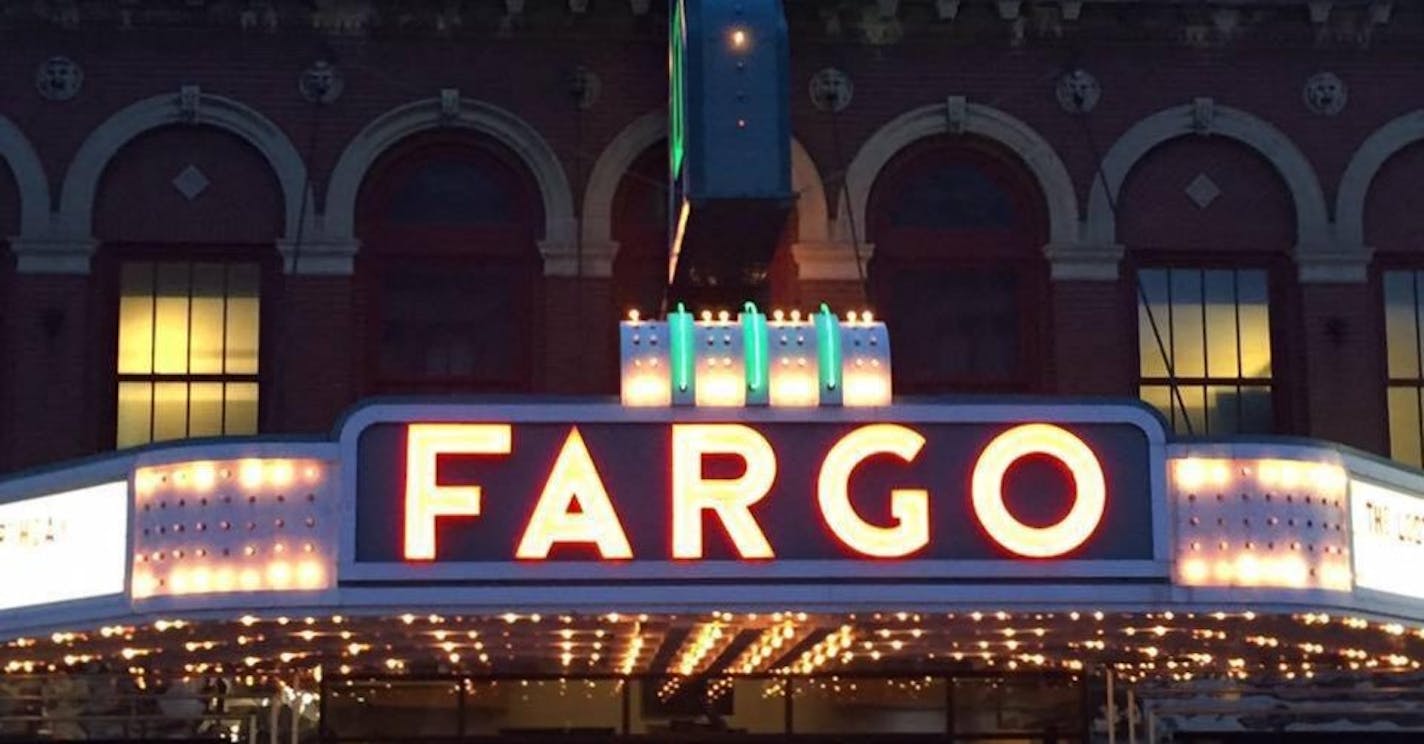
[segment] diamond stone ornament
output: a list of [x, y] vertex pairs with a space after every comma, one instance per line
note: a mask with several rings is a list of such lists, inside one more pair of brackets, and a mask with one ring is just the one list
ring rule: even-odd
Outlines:
[[191, 201], [203, 193], [210, 186], [210, 181], [202, 171], [195, 166], [190, 164], [172, 179], [171, 183], [187, 200]]
[[1186, 194], [1199, 208], [1205, 209], [1221, 195], [1221, 190], [1213, 180], [1204, 173], [1199, 173], [1185, 188]]

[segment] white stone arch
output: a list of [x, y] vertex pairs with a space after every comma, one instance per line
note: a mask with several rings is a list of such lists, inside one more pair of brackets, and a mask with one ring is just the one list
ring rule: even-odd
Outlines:
[[529, 124], [511, 112], [482, 101], [444, 96], [411, 102], [386, 112], [366, 126], [346, 147], [332, 171], [327, 189], [322, 225], [325, 238], [354, 252], [356, 201], [367, 171], [380, 155], [400, 141], [414, 134], [443, 127], [466, 128], [488, 135], [515, 153], [532, 173], [543, 201], [544, 223], [539, 248], [543, 257], [546, 275], [572, 275], [576, 268], [575, 244], [576, 228], [571, 190], [561, 162], [546, 140]]
[[[864, 242], [870, 193], [881, 170], [900, 150], [921, 139], [945, 133], [976, 135], [999, 143], [1017, 155], [1037, 180], [1045, 198], [1049, 221], [1049, 250], [1078, 243], [1078, 210], [1076, 193], [1066, 167], [1050, 144], [1029, 125], [999, 109], [966, 101], [963, 97], [950, 97], [945, 104], [929, 105], [906, 112], [879, 128], [860, 148], [845, 174], [847, 193], [840, 200], [836, 224], [838, 238]], [[862, 251], [867, 260], [873, 252], [873, 246], [864, 244]]]
[[1342, 177], [1337, 194], [1335, 215], [1337, 240], [1342, 250], [1354, 250], [1363, 254], [1367, 259], [1370, 250], [1365, 241], [1364, 212], [1371, 185], [1381, 167], [1393, 156], [1413, 143], [1424, 140], [1424, 108], [1403, 115], [1387, 123], [1371, 134], [1354, 153]]
[[[590, 172], [582, 204], [582, 237], [588, 265], [610, 272], [618, 247], [612, 233], [612, 205], [620, 182], [631, 164], [650, 147], [668, 136], [667, 111], [660, 110], [644, 114], [630, 123], [603, 149]], [[796, 245], [827, 243], [829, 235], [829, 217], [823, 182], [816, 164], [802, 145], [793, 138], [791, 142], [792, 188], [797, 200], [798, 237]]]
[[47, 230], [50, 216], [50, 201], [49, 182], [39, 157], [32, 144], [20, 129], [9, 119], [0, 114], [0, 159], [6, 163], [15, 181], [20, 200], [20, 237], [38, 236]]
[[1289, 137], [1268, 122], [1244, 111], [1214, 104], [1210, 99], [1197, 99], [1192, 103], [1164, 110], [1142, 119], [1121, 136], [1106, 153], [1091, 190], [1084, 231], [1086, 241], [1095, 245], [1116, 245], [1116, 203], [1122, 186], [1129, 172], [1151, 150], [1168, 141], [1191, 135], [1222, 136], [1247, 145], [1267, 159], [1281, 176], [1292, 196], [1296, 214], [1297, 244], [1294, 251], [1298, 261], [1304, 256], [1307, 262], [1314, 257], [1335, 257], [1325, 198], [1313, 167]]
[[297, 150], [280, 127], [257, 111], [224, 96], [185, 90], [181, 92], [156, 96], [134, 103], [111, 116], [90, 134], [79, 148], [67, 171], [61, 193], [58, 214], [58, 229], [61, 235], [78, 240], [88, 239], [92, 234], [93, 206], [100, 178], [111, 160], [130, 141], [147, 131], [170, 125], [210, 126], [235, 134], [258, 150], [270, 164], [282, 191], [284, 207], [283, 240], [294, 240], [304, 211], [309, 218], [312, 211], [308, 190], [306, 166]]

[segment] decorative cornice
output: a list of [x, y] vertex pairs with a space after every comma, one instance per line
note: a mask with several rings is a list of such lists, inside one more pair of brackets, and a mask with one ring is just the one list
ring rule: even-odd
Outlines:
[[859, 250], [859, 267], [856, 258], [857, 252], [853, 244], [846, 242], [797, 242], [790, 247], [797, 266], [799, 279], [806, 281], [861, 281], [874, 250], [873, 244], [861, 244]]
[[1051, 243], [1043, 247], [1044, 256], [1051, 262], [1050, 276], [1052, 281], [1117, 281], [1119, 277], [1119, 266], [1124, 254], [1124, 246], [1119, 244]]
[[354, 273], [354, 259], [360, 247], [359, 241], [352, 239], [348, 240], [320, 238], [316, 239], [305, 239], [298, 244], [296, 241], [284, 240], [277, 241], [277, 248], [283, 259], [284, 272], [293, 275], [324, 276], [347, 276]]
[[87, 275], [90, 271], [91, 258], [98, 242], [89, 238], [35, 238], [15, 237], [9, 243], [11, 252], [16, 256], [16, 272], [23, 274]]
[[1303, 244], [1296, 247], [1294, 254], [1300, 283], [1327, 284], [1355, 284], [1367, 282], [1369, 278], [1369, 267], [1374, 251], [1368, 246], [1343, 247], [1331, 244]]
[[619, 246], [617, 242], [596, 243], [579, 246], [575, 244], [563, 242], [541, 241], [538, 246], [543, 260], [544, 277], [573, 278], [577, 277], [603, 279], [612, 278], [613, 262]]

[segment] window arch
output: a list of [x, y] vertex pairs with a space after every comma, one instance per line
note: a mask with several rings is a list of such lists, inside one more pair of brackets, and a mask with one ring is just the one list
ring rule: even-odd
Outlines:
[[363, 247], [356, 261], [367, 320], [366, 389], [375, 393], [515, 392], [531, 390], [536, 282], [541, 263], [535, 238], [544, 218], [536, 184], [515, 155], [491, 140], [470, 132], [432, 132], [411, 136], [374, 162], [359, 193], [356, 230]]
[[268, 407], [271, 303], [279, 277], [276, 241], [282, 235], [287, 214], [281, 184], [261, 150], [238, 134], [217, 126], [173, 126], [161, 124], [132, 135], [102, 166], [93, 195], [92, 230], [102, 245], [94, 263], [105, 293], [104, 345], [110, 373], [104, 397], [113, 442], [118, 448], [187, 437], [255, 434], [262, 429], [264, 407]]
[[[1292, 366], [1288, 363], [1290, 334], [1283, 332], [1294, 322], [1292, 249], [1298, 243], [1296, 209], [1289, 188], [1272, 162], [1247, 144], [1227, 138], [1179, 137], [1155, 145], [1125, 174], [1117, 201], [1115, 232], [1124, 242], [1136, 330], [1138, 395], [1159, 410], [1177, 433], [1199, 435], [1287, 432], [1296, 418]], [[1232, 214], [1251, 214], [1250, 220], [1229, 219]]]
[[1046, 203], [1034, 175], [998, 143], [974, 137], [942, 135], [920, 140], [894, 156], [878, 176], [871, 193], [866, 235], [875, 248], [869, 271], [873, 305], [891, 327], [896, 347], [895, 388], [907, 392], [1029, 392], [1040, 388], [1045, 328], [1043, 293], [1047, 290], [1048, 265], [1041, 251], [1049, 236]]

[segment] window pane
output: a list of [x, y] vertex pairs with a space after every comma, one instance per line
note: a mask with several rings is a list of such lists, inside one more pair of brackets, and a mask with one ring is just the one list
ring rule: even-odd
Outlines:
[[1243, 386], [1240, 391], [1241, 401], [1241, 415], [1238, 433], [1271, 433], [1275, 427], [1271, 388], [1264, 386]]
[[1164, 385], [1145, 385], [1140, 387], [1140, 398], [1146, 403], [1157, 409], [1167, 421], [1169, 428], [1173, 427], [1174, 413], [1170, 388]]
[[1178, 414], [1174, 421], [1174, 427], [1177, 432], [1182, 434], [1201, 435], [1207, 433], [1206, 422], [1206, 411], [1205, 388], [1197, 386], [1178, 386], [1176, 390], [1180, 400], [1178, 407]]
[[1169, 272], [1171, 300], [1172, 351], [1175, 377], [1205, 377], [1205, 341], [1202, 312], [1202, 272], [1197, 270], [1173, 270]]
[[1237, 271], [1237, 300], [1239, 304], [1241, 347], [1241, 375], [1248, 378], [1266, 378], [1272, 375], [1269, 311], [1269, 302], [1266, 272], [1258, 270]]
[[190, 353], [189, 372], [193, 374], [220, 374], [223, 370], [224, 322], [224, 281], [225, 267], [220, 264], [195, 264], [192, 268], [192, 295]]
[[230, 374], [254, 374], [258, 373], [260, 322], [260, 303], [259, 270], [256, 265], [231, 265], [228, 270], [227, 329], [225, 359], [225, 371]]
[[382, 272], [380, 370], [385, 379], [398, 382], [442, 381], [453, 384], [517, 383], [525, 318], [510, 309], [520, 305], [521, 268], [495, 265], [471, 266], [437, 263], [433, 264], [387, 264]]
[[125, 382], [118, 385], [116, 447], [123, 448], [150, 442], [150, 418], [152, 409], [151, 384], [144, 382]]
[[153, 265], [149, 263], [132, 263], [122, 265], [120, 283], [118, 354], [117, 370], [121, 374], [146, 374], [152, 370], [153, 328]]
[[1204, 272], [1204, 292], [1207, 335], [1207, 360], [1209, 377], [1237, 378], [1240, 373], [1238, 356], [1235, 281], [1236, 272], [1227, 270], [1211, 270]]
[[187, 433], [188, 385], [182, 382], [174, 383], [154, 383], [154, 392], [153, 441], [160, 441], [185, 437]]
[[224, 433], [230, 435], [256, 434], [258, 430], [258, 385], [254, 383], [227, 383], [226, 388], [226, 413]]
[[221, 435], [223, 431], [223, 383], [193, 383], [190, 388], [188, 436], [192, 437]]
[[1412, 272], [1397, 271], [1384, 273], [1383, 284], [1385, 306], [1386, 340], [1388, 359], [1388, 376], [1395, 379], [1420, 377], [1418, 341], [1417, 300], [1415, 289], [1416, 274]]
[[[1168, 376], [1166, 359], [1164, 353], [1170, 346], [1170, 338], [1167, 284], [1167, 272], [1163, 270], [1144, 270], [1138, 273], [1142, 294], [1138, 298], [1139, 330], [1140, 374], [1144, 377], [1164, 378]], [[1143, 294], [1147, 298], [1144, 305]], [[1155, 320], [1156, 333], [1153, 325]]]
[[159, 263], [156, 272], [156, 333], [153, 372], [160, 374], [182, 374], [188, 371], [189, 312], [189, 268], [188, 264]]
[[1238, 432], [1240, 423], [1239, 419], [1240, 413], [1241, 394], [1236, 386], [1224, 386], [1218, 385], [1207, 388], [1207, 426], [1210, 434], [1225, 434]]
[[1401, 387], [1389, 387], [1388, 394], [1388, 408], [1391, 457], [1396, 460], [1416, 466], [1421, 466], [1421, 425], [1419, 409], [1419, 389], [1414, 387]]

